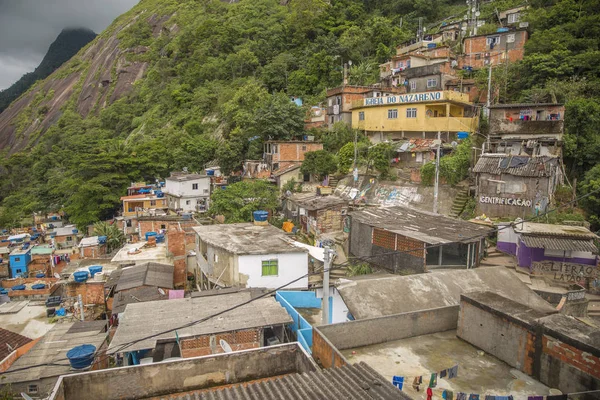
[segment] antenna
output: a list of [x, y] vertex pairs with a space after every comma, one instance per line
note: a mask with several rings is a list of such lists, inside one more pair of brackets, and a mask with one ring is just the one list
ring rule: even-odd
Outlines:
[[220, 339], [219, 343], [220, 345], [223, 349], [225, 353], [230, 353], [233, 351], [231, 347], [225, 340], [221, 339]]

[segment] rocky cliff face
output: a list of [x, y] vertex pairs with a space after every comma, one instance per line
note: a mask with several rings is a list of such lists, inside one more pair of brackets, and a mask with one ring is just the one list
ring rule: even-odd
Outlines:
[[[120, 45], [119, 33], [136, 19], [120, 26], [116, 23], [43, 81], [37, 83], [0, 114], [0, 150], [11, 154], [36, 144], [47, 129], [57, 121], [68, 106], [73, 107], [84, 117], [91, 113], [95, 113], [128, 93], [135, 82], [141, 79], [147, 67], [147, 63], [143, 61], [128, 61], [133, 58], [141, 59], [147, 48], [143, 46], [123, 49]], [[158, 36], [170, 16], [149, 16], [147, 20], [151, 26], [153, 35]], [[132, 55], [141, 57], [128, 57]]]

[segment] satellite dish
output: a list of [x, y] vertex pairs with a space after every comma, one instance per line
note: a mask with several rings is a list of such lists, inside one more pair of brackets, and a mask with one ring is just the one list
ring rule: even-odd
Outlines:
[[233, 351], [231, 347], [225, 340], [222, 339], [221, 338], [219, 343], [220, 345], [223, 349], [225, 353], [230, 353]]
[[166, 294], [164, 290], [162, 288], [158, 288], [158, 291], [161, 295], [165, 295]]

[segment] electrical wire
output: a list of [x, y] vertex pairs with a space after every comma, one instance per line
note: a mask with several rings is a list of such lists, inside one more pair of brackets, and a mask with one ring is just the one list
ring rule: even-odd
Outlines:
[[[117, 349], [112, 351], [110, 355], [106, 355], [105, 359], [112, 355], [120, 352], [134, 344], [146, 340], [151, 339], [155, 337], [189, 327], [219, 316], [260, 299], [273, 294], [298, 281], [313, 275], [320, 275], [321, 271], [305, 274], [274, 289], [268, 291], [260, 295], [216, 313], [188, 323], [183, 325], [127, 342], [122, 345]], [[463, 244], [468, 241], [478, 238], [484, 238], [495, 232], [512, 227], [516, 224], [528, 222], [556, 211], [582, 199], [592, 195], [600, 191], [600, 188], [570, 201], [562, 205], [549, 210], [541, 214], [528, 219], [524, 219], [519, 222], [513, 222], [508, 225], [491, 229], [489, 233], [485, 235], [480, 234], [457, 241], [435, 244], [411, 249], [399, 250], [387, 253], [382, 253], [375, 255], [359, 257], [352, 257], [356, 259], [363, 260], [380, 257], [387, 254], [398, 254], [414, 252], [414, 251], [445, 246], [452, 244]], [[41, 364], [5, 371], [0, 376], [7, 374], [45, 366], [56, 365], [67, 366], [64, 364], [56, 364], [56, 362], [69, 360], [65, 358], [48, 363]], [[351, 264], [350, 260], [322, 271], [322, 272], [340, 269]]]

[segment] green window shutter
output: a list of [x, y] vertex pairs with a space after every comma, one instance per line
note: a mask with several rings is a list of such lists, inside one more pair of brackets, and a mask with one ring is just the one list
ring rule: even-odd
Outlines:
[[276, 259], [272, 260], [263, 260], [262, 263], [262, 276], [277, 276], [278, 274], [278, 261], [279, 260]]

